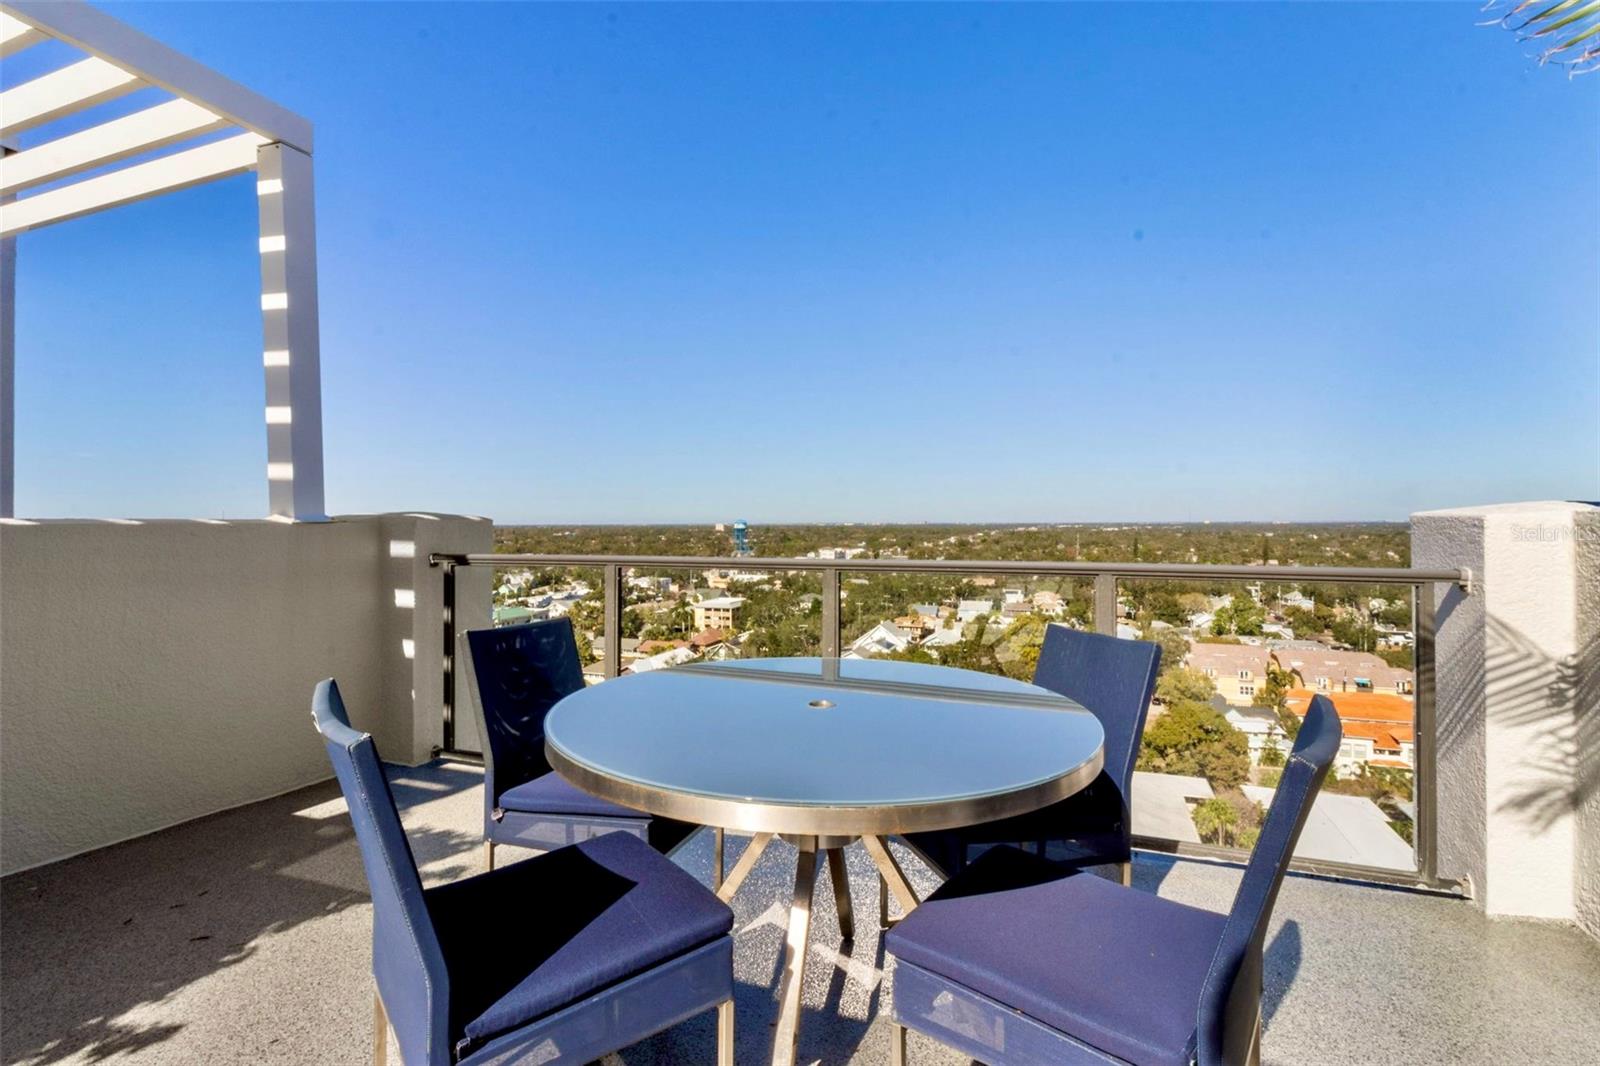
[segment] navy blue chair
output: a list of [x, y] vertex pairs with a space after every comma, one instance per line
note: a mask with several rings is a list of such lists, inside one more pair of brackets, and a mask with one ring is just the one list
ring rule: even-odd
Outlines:
[[906, 1027], [914, 1028], [994, 1066], [1043, 1063], [1078, 1064], [1133, 1063], [1139, 1066], [1234, 1066], [1258, 1062], [1264, 941], [1270, 916], [1299, 834], [1341, 741], [1341, 723], [1329, 699], [1317, 695], [1309, 708], [1228, 915], [1215, 914], [1061, 867], [1012, 847], [993, 848], [944, 885], [886, 936], [886, 951], [895, 958], [891, 1014], [893, 1062], [904, 1064]]
[[557, 701], [585, 686], [571, 622], [563, 618], [467, 632], [464, 644], [485, 752], [484, 829], [486, 863], [493, 870], [495, 845], [503, 843], [545, 851], [614, 831], [638, 836], [665, 853], [685, 841], [698, 826], [660, 818], [589, 795], [551, 771], [544, 752], [544, 718]]
[[964, 868], [972, 846], [1001, 843], [1037, 843], [1041, 853], [1067, 867], [1119, 864], [1124, 885], [1131, 878], [1131, 785], [1149, 707], [1160, 665], [1161, 649], [1156, 643], [1129, 640], [1052, 625], [1047, 627], [1033, 679], [1035, 684], [1077, 701], [1097, 717], [1105, 733], [1103, 770], [1087, 788], [1053, 805], [1021, 816], [948, 830], [907, 835], [906, 840], [930, 862], [952, 875]]
[[689, 874], [629, 834], [607, 834], [494, 871], [425, 890], [371, 736], [351, 728], [335, 682], [319, 682], [312, 701], [313, 720], [322, 737], [350, 811], [373, 901], [373, 972], [375, 980], [375, 1058], [383, 1063], [391, 1024], [407, 1066], [520, 1062], [586, 1063], [716, 1006], [718, 1010], [718, 1066], [733, 1063], [732, 911]]

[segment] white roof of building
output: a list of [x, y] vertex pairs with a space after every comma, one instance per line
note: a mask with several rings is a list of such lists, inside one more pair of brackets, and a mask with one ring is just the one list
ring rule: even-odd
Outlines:
[[704, 608], [721, 609], [733, 609], [742, 606], [747, 600], [743, 597], [723, 596], [700, 601], [696, 606]]
[[[1414, 869], [1413, 849], [1390, 826], [1382, 810], [1368, 798], [1322, 792], [1316, 797], [1295, 852], [1299, 858], [1329, 860], [1405, 870]], [[1245, 785], [1242, 789], [1248, 797], [1266, 807], [1270, 805], [1274, 791], [1263, 786]]]
[[1190, 804], [1211, 798], [1215, 795], [1208, 781], [1199, 777], [1142, 772], [1134, 772], [1131, 801], [1133, 833], [1137, 835], [1193, 843], [1201, 842], [1192, 818]]

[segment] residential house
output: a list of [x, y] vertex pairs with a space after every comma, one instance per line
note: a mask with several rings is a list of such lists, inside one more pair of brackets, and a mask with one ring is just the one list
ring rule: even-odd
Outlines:
[[650, 656], [637, 659], [628, 668], [627, 672], [641, 674], [683, 664], [697, 658], [695, 653], [690, 647], [678, 647]]
[[842, 657], [848, 659], [860, 659], [902, 651], [912, 644], [911, 635], [893, 623], [885, 621], [879, 624], [855, 640]]
[[959, 624], [964, 625], [979, 618], [989, 615], [995, 608], [992, 600], [960, 600], [957, 607], [957, 619]]
[[927, 635], [921, 642], [921, 647], [933, 650], [958, 643], [963, 639], [963, 628], [958, 625], [940, 626]]
[[1248, 707], [1253, 704], [1255, 695], [1266, 682], [1272, 661], [1269, 649], [1263, 646], [1239, 644], [1220, 644], [1199, 642], [1192, 644], [1185, 660], [1187, 666], [1201, 671], [1214, 682], [1219, 695], [1231, 706]]
[[1287, 755], [1292, 745], [1274, 710], [1262, 707], [1243, 707], [1230, 705], [1219, 696], [1214, 698], [1214, 704], [1232, 726], [1246, 736], [1249, 746], [1249, 756], [1253, 765], [1259, 765], [1262, 753], [1270, 746], [1275, 746], [1280, 753]]
[[721, 661], [739, 657], [739, 650], [733, 639], [733, 634], [724, 630], [714, 628], [695, 634], [688, 643], [691, 649], [702, 659], [713, 661]]
[[541, 609], [519, 606], [494, 606], [493, 611], [493, 625], [497, 627], [520, 624], [545, 619], [549, 613], [547, 609]]
[[[641, 656], [639, 638], [621, 638], [619, 645], [621, 661], [625, 662]], [[594, 635], [591, 641], [591, 649], [597, 660], [604, 660], [607, 643], [607, 638], [604, 634]]]
[[1035, 609], [1041, 613], [1053, 615], [1059, 613], [1064, 607], [1063, 597], [1058, 592], [1047, 590], [1041, 590], [1033, 593], [1032, 600]]

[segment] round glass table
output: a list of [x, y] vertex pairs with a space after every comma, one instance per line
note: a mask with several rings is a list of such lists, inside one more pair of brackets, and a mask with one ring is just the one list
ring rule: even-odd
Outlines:
[[1027, 683], [966, 670], [894, 661], [795, 658], [698, 663], [620, 678], [568, 695], [549, 712], [544, 728], [549, 764], [573, 784], [604, 799], [666, 817], [753, 834], [752, 842], [723, 879], [720, 832], [714, 864], [721, 898], [730, 899], [775, 835], [799, 848], [773, 1062], [793, 1062], [811, 909], [820, 853], [826, 860], [843, 935], [850, 939], [854, 927], [842, 848], [859, 838], [881, 876], [880, 921], [886, 921], [889, 893], [907, 913], [918, 900], [883, 838], [891, 834], [955, 827], [1027, 813], [1071, 795], [1088, 785], [1102, 770], [1104, 734], [1096, 717], [1074, 701]]

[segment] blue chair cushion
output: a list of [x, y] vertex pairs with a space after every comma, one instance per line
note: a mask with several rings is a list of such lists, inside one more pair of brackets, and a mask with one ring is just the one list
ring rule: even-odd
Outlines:
[[889, 954], [998, 1002], [1111, 1055], [1140, 1066], [1188, 1066], [1203, 982], [1219, 943], [1226, 917], [1139, 892], [1086, 873], [1067, 873], [1044, 860], [1007, 846], [987, 851], [900, 922], [885, 940]]
[[469, 878], [425, 890], [424, 897], [449, 973], [451, 1039], [460, 1055], [496, 1035], [528, 1023], [730, 932], [732, 910], [690, 875], [631, 834], [610, 833]]
[[520, 811], [532, 813], [624, 818], [648, 818], [648, 814], [595, 797], [579, 789], [552, 771], [502, 792], [498, 799], [498, 806], [509, 811]]

